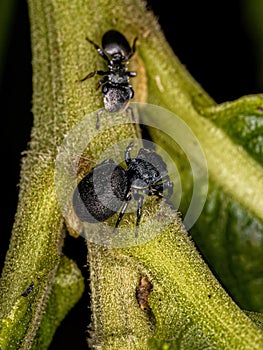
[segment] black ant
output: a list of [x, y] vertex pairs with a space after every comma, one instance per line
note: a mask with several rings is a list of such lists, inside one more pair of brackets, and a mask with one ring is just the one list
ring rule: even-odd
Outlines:
[[[129, 72], [126, 66], [129, 60], [135, 52], [135, 47], [137, 39], [136, 37], [131, 48], [125, 37], [119, 32], [115, 30], [109, 30], [102, 36], [102, 49], [95, 43], [86, 36], [86, 40], [93, 45], [101, 57], [107, 61], [108, 65], [108, 71], [97, 70], [90, 73], [77, 82], [82, 82], [96, 75], [104, 76], [97, 84], [96, 89], [99, 89], [102, 85], [102, 93], [104, 108], [98, 112], [97, 117], [96, 128], [98, 129], [100, 124], [99, 121], [99, 116], [103, 111], [104, 109], [109, 112], [119, 112], [127, 109], [129, 102], [134, 96], [134, 91], [129, 83], [129, 77], [136, 77], [136, 72]], [[131, 109], [132, 119], [135, 124], [134, 117]]]

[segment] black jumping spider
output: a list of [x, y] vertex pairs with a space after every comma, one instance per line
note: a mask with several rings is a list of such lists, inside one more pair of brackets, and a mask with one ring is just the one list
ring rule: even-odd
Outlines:
[[[172, 195], [173, 189], [173, 185], [167, 173], [167, 167], [161, 156], [152, 150], [141, 148], [136, 157], [132, 158], [130, 154], [133, 144], [131, 142], [125, 152], [125, 161], [128, 169], [123, 168], [111, 159], [104, 161], [92, 169], [79, 183], [73, 194], [73, 206], [76, 214], [82, 222], [103, 222], [112, 216], [121, 208], [114, 230], [115, 231], [119, 225], [131, 199], [134, 198], [138, 204], [137, 210], [136, 235], [141, 219], [144, 195], [154, 195], [168, 199]], [[165, 190], [167, 190], [167, 194], [163, 195]]]

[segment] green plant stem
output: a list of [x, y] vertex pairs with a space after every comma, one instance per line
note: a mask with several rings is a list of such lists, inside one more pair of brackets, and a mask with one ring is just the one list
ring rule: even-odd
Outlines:
[[[100, 271], [100, 275], [92, 275], [94, 324], [96, 332], [90, 344], [101, 345], [104, 349], [121, 348], [141, 349], [143, 348], [162, 349], [166, 343], [168, 348], [175, 349], [179, 347], [192, 348], [205, 347], [223, 349], [260, 349], [263, 343], [262, 333], [257, 328], [227, 295], [196, 251], [193, 243], [178, 219], [178, 225], [171, 224], [164, 233], [145, 245], [126, 249], [121, 252], [112, 250], [106, 250], [100, 247], [93, 247], [90, 262], [93, 273]], [[140, 274], [148, 276], [154, 287], [149, 299], [154, 317], [149, 313], [140, 310], [135, 299], [135, 288], [139, 283]], [[130, 266], [134, 273], [129, 273]]]

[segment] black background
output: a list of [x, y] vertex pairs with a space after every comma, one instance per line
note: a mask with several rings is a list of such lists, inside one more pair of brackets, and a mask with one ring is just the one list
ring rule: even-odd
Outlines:
[[[148, 3], [158, 17], [159, 21], [168, 41], [181, 61], [185, 65], [192, 75], [218, 103], [237, 98], [243, 95], [260, 92], [256, 76], [255, 48], [249, 35], [249, 23], [245, 18], [244, 13], [241, 8], [242, 0], [202, 1], [175, 1], [173, 7], [166, 1], [156, 1], [148, 1]], [[21, 152], [26, 149], [30, 136], [33, 119], [31, 112], [32, 80], [30, 37], [27, 3], [21, 0], [17, 5], [14, 22], [9, 35], [9, 41], [2, 79], [0, 87], [1, 103], [1, 166], [1, 184], [3, 189], [0, 204], [1, 229], [2, 233], [0, 249], [0, 262], [2, 268], [12, 227], [17, 202]], [[87, 349], [85, 334], [88, 312], [86, 308], [87, 301], [83, 298], [69, 314], [58, 329], [50, 349]], [[77, 259], [79, 265], [85, 273], [85, 249], [83, 241], [68, 238], [65, 249], [67, 254]]]

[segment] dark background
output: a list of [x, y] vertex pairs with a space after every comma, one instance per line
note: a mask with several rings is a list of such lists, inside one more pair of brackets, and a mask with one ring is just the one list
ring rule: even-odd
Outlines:
[[[256, 69], [255, 48], [249, 35], [249, 21], [245, 19], [244, 12], [241, 7], [243, 1], [231, 0], [211, 1], [207, 3], [199, 1], [176, 1], [171, 9], [165, 1], [156, 0], [147, 2], [158, 17], [159, 21], [168, 41], [181, 61], [185, 65], [192, 75], [218, 103], [235, 99], [243, 95], [260, 92], [256, 76]], [[0, 249], [0, 263], [2, 268], [12, 227], [17, 202], [21, 152], [26, 149], [30, 136], [33, 119], [31, 112], [32, 82], [30, 39], [28, 13], [26, 1], [17, 1], [14, 22], [9, 34], [7, 53], [0, 85], [1, 111], [1, 169], [2, 199], [0, 203], [0, 213], [2, 228], [2, 233]], [[50, 349], [87, 349], [85, 338], [85, 333], [87, 321], [86, 301], [84, 297], [68, 315], [61, 325], [56, 334]], [[80, 260], [81, 252], [85, 253], [83, 241], [68, 238], [65, 249], [67, 254], [77, 259], [79, 265], [84, 272], [85, 257]]]

